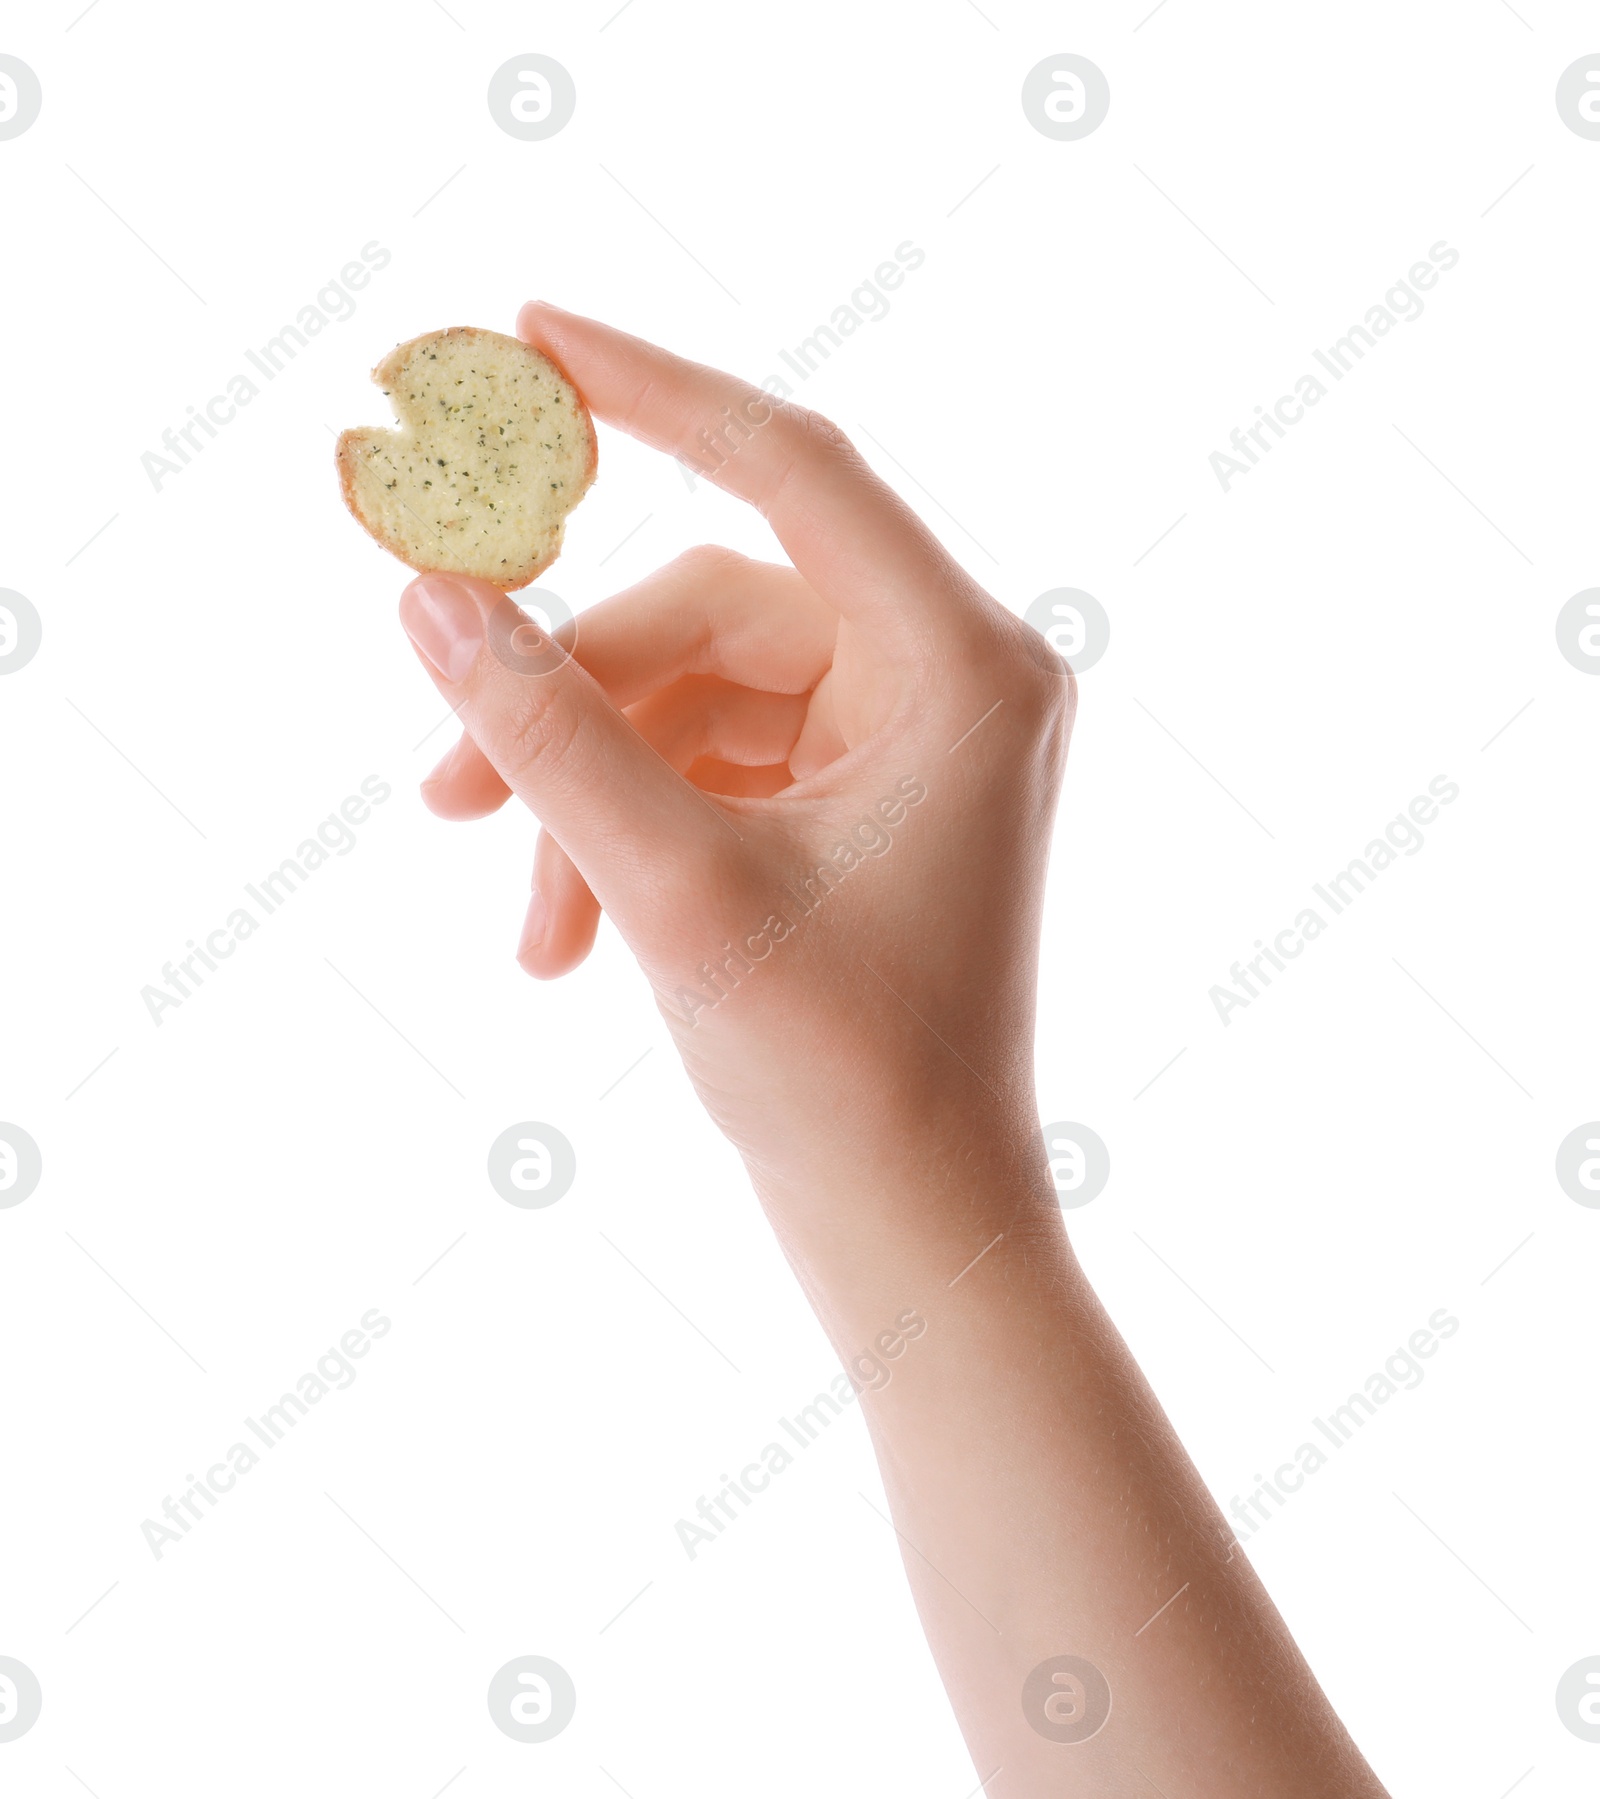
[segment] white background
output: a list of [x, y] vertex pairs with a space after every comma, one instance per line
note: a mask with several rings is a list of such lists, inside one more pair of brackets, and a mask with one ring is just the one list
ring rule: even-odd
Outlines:
[[[1595, 208], [1600, 152], [1556, 116], [1558, 74], [1600, 44], [1600, 18], [1576, 0], [1270, 4], [860, 0], [850, 8], [678, 0], [530, 7], [476, 0], [280, 8], [60, 0], [8, 6], [0, 46], [39, 73], [43, 114], [0, 150], [6, 336], [0, 577], [43, 616], [40, 655], [0, 684], [5, 909], [0, 1111], [42, 1145], [44, 1180], [0, 1221], [5, 1478], [0, 1647], [40, 1675], [44, 1717], [0, 1754], [0, 1785], [22, 1796], [330, 1792], [430, 1795], [910, 1792], [964, 1799], [976, 1783], [919, 1632], [854, 1410], [691, 1564], [673, 1527], [837, 1372], [728, 1151], [695, 1105], [646, 990], [608, 926], [588, 967], [550, 988], [514, 965], [534, 834], [525, 814], [446, 827], [414, 795], [450, 737], [394, 617], [402, 575], [343, 512], [329, 433], [386, 416], [365, 372], [395, 340], [454, 322], [503, 328], [538, 294], [761, 379], [907, 239], [927, 262], [797, 393], [842, 422], [976, 575], [1018, 612], [1048, 587], [1088, 589], [1112, 619], [1111, 649], [1086, 676], [1052, 873], [1037, 1052], [1042, 1117], [1089, 1122], [1111, 1147], [1110, 1185], [1071, 1221], [1084, 1259], [1220, 1501], [1248, 1491], [1440, 1306], [1461, 1329], [1249, 1548], [1340, 1712], [1396, 1795], [1592, 1794], [1600, 1761], [1555, 1715], [1558, 1676], [1600, 1648], [1593, 1427], [1597, 1213], [1556, 1185], [1556, 1144], [1599, 1111], [1594, 943], [1600, 686], [1558, 655], [1554, 615], [1596, 576]], [[550, 585], [582, 607], [703, 539], [772, 553], [759, 519], [611, 433]], [[373, 1305], [394, 1321], [348, 1391], [334, 1394], [158, 1564], [139, 1528]], [[1259, 1001], [1221, 1025], [1207, 991], [1441, 774], [1461, 798]], [[1460, 264], [1249, 477], [1224, 494], [1206, 462], [1441, 239]], [[394, 796], [192, 999], [154, 1025], [139, 993], [374, 773]], [[187, 468], [155, 490], [139, 462], [374, 239], [393, 261]], [[490, 1674], [526, 1652], [558, 1659], [578, 1683], [577, 1719], [548, 1745], [513, 1744], [487, 1715]], [[525, 1119], [555, 1124], [577, 1147], [577, 1183], [549, 1210], [515, 1211], [486, 1182], [487, 1144]], [[575, 120], [548, 142], [515, 141], [488, 114], [490, 74], [526, 50], [559, 58], [578, 84]], [[1108, 121], [1075, 144], [1033, 130], [1018, 99], [1026, 71], [1059, 50], [1092, 57], [1112, 85]]]

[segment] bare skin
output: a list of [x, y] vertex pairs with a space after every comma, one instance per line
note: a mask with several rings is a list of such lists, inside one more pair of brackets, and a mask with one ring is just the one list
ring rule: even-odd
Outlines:
[[402, 622], [466, 733], [423, 790], [443, 818], [481, 817], [515, 794], [543, 823], [520, 962], [542, 979], [568, 973], [589, 953], [602, 907], [638, 959], [707, 1111], [736, 1147], [795, 1272], [843, 1361], [879, 1344], [909, 1309], [927, 1329], [887, 1352], [892, 1379], [861, 1394], [922, 1621], [989, 1799], [1384, 1799], [1075, 1261], [1043, 1152], [1032, 1071], [1037, 955], [1048, 845], [1076, 702], [1072, 675], [1047, 644], [979, 588], [828, 422], [595, 322], [533, 304], [518, 331], [567, 370], [598, 419], [691, 463], [765, 515], [793, 567], [697, 550], [588, 612], [553, 645], [492, 586], [423, 575], [402, 596]]

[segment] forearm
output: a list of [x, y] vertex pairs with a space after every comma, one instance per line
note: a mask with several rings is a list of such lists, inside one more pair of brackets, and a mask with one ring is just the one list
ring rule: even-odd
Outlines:
[[[924, 1127], [899, 1133], [926, 1150], [893, 1181], [880, 1162], [863, 1183], [801, 1207], [780, 1190], [763, 1195], [784, 1246], [844, 1361], [853, 1362], [918, 1609], [966, 1737], [991, 1799], [1049, 1795], [1147, 1796], [1153, 1789], [1200, 1799], [1375, 1799], [1383, 1792], [1344, 1732], [1071, 1252], [1036, 1137], [950, 1143]], [[1023, 1696], [1033, 1670], [1064, 1654], [1092, 1664], [1109, 1686], [1110, 1718], [1085, 1741], [1057, 1741], [1038, 1727], [1069, 1737], [1097, 1723], [1105, 1697], [1043, 1672]]]

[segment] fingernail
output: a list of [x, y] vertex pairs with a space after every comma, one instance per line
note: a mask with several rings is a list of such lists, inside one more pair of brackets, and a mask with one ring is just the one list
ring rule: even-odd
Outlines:
[[518, 951], [519, 959], [538, 948], [544, 940], [547, 927], [547, 907], [543, 895], [535, 887], [531, 894]]
[[479, 608], [469, 592], [457, 582], [443, 575], [426, 575], [410, 583], [402, 594], [400, 605], [401, 623], [417, 649], [448, 682], [460, 682], [471, 671], [483, 642], [484, 633]]

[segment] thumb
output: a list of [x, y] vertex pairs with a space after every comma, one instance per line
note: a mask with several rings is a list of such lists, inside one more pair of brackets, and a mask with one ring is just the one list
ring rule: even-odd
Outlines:
[[552, 638], [496, 586], [469, 577], [425, 574], [408, 585], [400, 601], [401, 622], [438, 688], [456, 710], [465, 729], [511, 789], [558, 839], [618, 927], [628, 932], [631, 918], [658, 911], [662, 881], [702, 877], [709, 858], [723, 859], [742, 836], [722, 808], [692, 787], [650, 747], [570, 654], [573, 625]]

